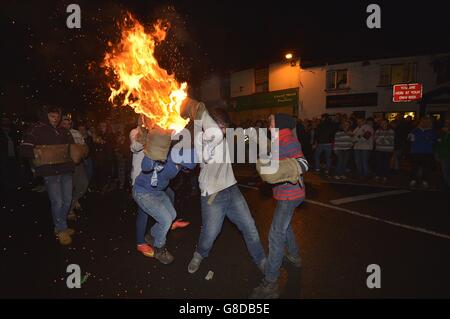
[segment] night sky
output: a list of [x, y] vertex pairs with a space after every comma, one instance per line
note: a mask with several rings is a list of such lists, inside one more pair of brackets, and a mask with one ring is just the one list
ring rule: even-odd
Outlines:
[[[46, 103], [58, 104], [68, 111], [86, 112], [107, 108], [108, 82], [100, 66], [109, 41], [116, 41], [119, 33], [117, 24], [128, 10], [145, 25], [149, 26], [158, 18], [165, 18], [172, 24], [167, 40], [157, 49], [157, 56], [162, 66], [175, 74], [180, 81], [188, 81], [189, 85], [195, 87], [207, 76], [214, 73], [222, 75], [234, 70], [255, 66], [262, 66], [283, 59], [284, 53], [289, 50], [299, 55], [304, 63], [326, 63], [383, 57], [431, 53], [450, 52], [450, 11], [446, 10], [445, 1], [412, 2], [408, 1], [276, 1], [270, 2], [256, 1], [156, 1], [144, 0], [100, 1], [73, 0], [69, 1], [4, 1], [0, 12], [2, 36], [2, 79], [0, 85], [0, 106], [3, 112], [27, 115], [34, 114], [37, 108]], [[369, 3], [378, 3], [382, 9], [381, 30], [371, 30], [366, 27], [366, 8]], [[66, 6], [72, 2], [81, 6], [81, 29], [67, 29], [66, 24]]]

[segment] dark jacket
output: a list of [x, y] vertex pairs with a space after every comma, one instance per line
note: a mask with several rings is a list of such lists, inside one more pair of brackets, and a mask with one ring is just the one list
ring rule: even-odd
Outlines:
[[[31, 126], [25, 133], [20, 145], [20, 154], [24, 157], [30, 159], [34, 159], [34, 153], [33, 148], [37, 145], [48, 145], [69, 144], [73, 144], [74, 142], [73, 138], [69, 130], [60, 127], [55, 128], [48, 122], [47, 113], [44, 108], [39, 115], [39, 122]], [[51, 176], [64, 174], [73, 172], [75, 167], [73, 162], [66, 163], [47, 165], [36, 167], [31, 163], [32, 170], [36, 176]]]
[[316, 131], [315, 138], [318, 144], [332, 144], [334, 139], [335, 131], [336, 133], [336, 128], [333, 122], [329, 121], [322, 121], [318, 126]]

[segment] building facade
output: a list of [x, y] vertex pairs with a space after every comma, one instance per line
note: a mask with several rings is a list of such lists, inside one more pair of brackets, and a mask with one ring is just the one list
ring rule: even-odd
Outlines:
[[[399, 115], [416, 117], [420, 114], [427, 113], [438, 118], [442, 118], [450, 114], [450, 54], [428, 55], [391, 58], [322, 65], [300, 65], [300, 61], [275, 63], [263, 68], [253, 68], [232, 72], [229, 77], [229, 110], [234, 120], [238, 123], [251, 119], [267, 118], [269, 114], [279, 112], [289, 113], [300, 118], [313, 118], [325, 113], [355, 113], [362, 116], [383, 116], [389, 119]], [[393, 102], [393, 85], [418, 83], [422, 86], [421, 96], [415, 100], [406, 102]], [[202, 87], [202, 97], [215, 92], [223, 97], [223, 87], [220, 79], [208, 80]]]

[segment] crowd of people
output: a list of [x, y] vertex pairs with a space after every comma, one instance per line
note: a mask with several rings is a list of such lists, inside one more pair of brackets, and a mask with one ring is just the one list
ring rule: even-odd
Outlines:
[[[269, 234], [269, 254], [265, 253], [253, 218], [245, 199], [238, 188], [231, 161], [218, 163], [210, 160], [215, 156], [227, 155], [226, 128], [233, 126], [227, 112], [220, 108], [206, 108], [203, 103], [194, 101], [185, 117], [191, 119], [190, 130], [196, 125], [200, 132], [212, 127], [222, 132], [214, 143], [203, 136], [200, 145], [208, 152], [196, 153], [197, 148], [190, 149], [189, 161], [172, 158], [168, 151], [174, 145], [152, 131], [143, 128], [141, 116], [136, 122], [136, 115], [125, 121], [99, 120], [96, 126], [91, 120], [74, 122], [71, 116], [62, 114], [61, 109], [54, 106], [43, 107], [37, 122], [28, 124], [1, 118], [1, 170], [2, 190], [10, 191], [25, 181], [43, 186], [50, 200], [55, 234], [62, 246], [71, 244], [75, 231], [68, 226], [68, 221], [76, 220], [78, 211], [82, 210], [80, 199], [89, 191], [103, 194], [118, 189], [130, 192], [138, 207], [136, 223], [136, 249], [146, 257], [154, 257], [164, 265], [175, 261], [166, 244], [167, 233], [171, 230], [188, 226], [189, 222], [179, 218], [174, 207], [175, 193], [170, 184], [179, 174], [183, 176], [184, 191], [193, 194], [197, 189], [200, 196], [202, 224], [197, 245], [187, 269], [189, 273], [195, 273], [213, 248], [213, 244], [220, 233], [226, 216], [241, 232], [253, 262], [264, 275], [264, 281], [251, 293], [253, 298], [275, 298], [279, 296], [278, 286], [279, 272], [283, 259], [300, 268], [301, 262], [298, 247], [290, 224], [295, 210], [304, 201], [305, 189], [302, 176], [308, 169], [308, 159], [317, 172], [322, 171], [336, 179], [346, 179], [351, 169], [351, 159], [358, 177], [366, 179], [372, 174], [377, 181], [386, 182], [393, 169], [400, 169], [403, 160], [411, 161], [412, 166], [410, 186], [429, 186], [429, 177], [435, 160], [439, 161], [444, 182], [449, 187], [450, 136], [448, 119], [441, 127], [436, 127], [427, 116], [414, 122], [412, 118], [399, 118], [390, 123], [385, 119], [360, 118], [343, 114], [333, 115], [323, 114], [319, 120], [298, 120], [287, 114], [273, 114], [266, 120], [257, 120], [244, 126], [276, 128], [280, 131], [270, 139], [279, 141], [280, 170], [264, 175], [256, 165], [262, 180], [273, 185], [273, 196], [276, 206]], [[156, 222], [147, 230], [149, 216]], [[199, 168], [193, 158], [201, 158]]]
[[[307, 159], [314, 164], [315, 172], [322, 172], [330, 178], [338, 180], [345, 180], [350, 177], [362, 180], [372, 179], [378, 182], [387, 183], [390, 177], [402, 169], [409, 172], [409, 186], [414, 187], [418, 186], [428, 188], [430, 184], [430, 176], [433, 171], [439, 172], [443, 187], [448, 190], [450, 183], [449, 167], [450, 163], [449, 119], [438, 121], [426, 116], [414, 120], [411, 116], [404, 117], [400, 115], [390, 121], [384, 117], [368, 118], [359, 117], [353, 114], [349, 115], [337, 113], [332, 115], [324, 114], [319, 118], [309, 119], [298, 119], [295, 132], [302, 146], [303, 151]], [[243, 121], [243, 127], [267, 127], [267, 121], [263, 119]]]

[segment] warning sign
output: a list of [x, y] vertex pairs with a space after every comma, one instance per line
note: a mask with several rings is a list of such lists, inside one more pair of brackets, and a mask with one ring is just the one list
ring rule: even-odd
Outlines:
[[422, 84], [415, 83], [413, 84], [398, 84], [393, 86], [393, 102], [408, 102], [421, 100], [422, 96]]

